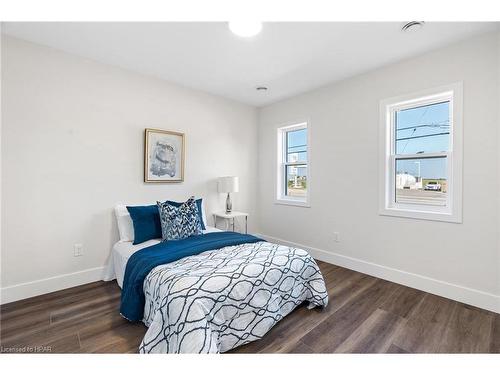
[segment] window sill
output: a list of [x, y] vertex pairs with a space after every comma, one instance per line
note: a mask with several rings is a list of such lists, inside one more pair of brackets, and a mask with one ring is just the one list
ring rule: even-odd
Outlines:
[[310, 208], [310, 204], [306, 201], [297, 200], [289, 199], [276, 199], [275, 202], [275, 204], [283, 205], [296, 206], [301, 207]]
[[400, 217], [421, 220], [437, 221], [453, 223], [462, 223], [462, 219], [461, 215], [453, 214], [442, 212], [437, 212], [418, 210], [412, 210], [397, 208], [383, 208], [379, 210], [379, 215], [383, 216], [387, 216]]

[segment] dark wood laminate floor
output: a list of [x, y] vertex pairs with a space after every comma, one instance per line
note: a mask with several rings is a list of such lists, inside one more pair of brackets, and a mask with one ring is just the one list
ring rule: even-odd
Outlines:
[[[305, 306], [301, 306], [277, 324], [264, 338], [235, 349], [233, 353], [440, 353], [500, 353], [500, 315], [323, 262], [318, 262], [326, 281], [330, 299], [329, 305], [324, 309], [308, 310]], [[135, 353], [147, 328], [142, 324], [131, 324], [119, 315], [120, 289], [115, 282], [97, 282], [1, 306], [0, 327], [0, 344], [3, 352], [26, 348], [30, 350], [43, 350], [50, 347], [51, 352], [90, 352], [107, 353], [114, 352]]]

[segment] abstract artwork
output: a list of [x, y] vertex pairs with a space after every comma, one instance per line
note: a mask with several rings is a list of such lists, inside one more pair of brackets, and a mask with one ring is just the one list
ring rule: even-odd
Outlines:
[[145, 150], [144, 181], [156, 183], [159, 182], [182, 182], [184, 178], [184, 134], [176, 132], [156, 129], [145, 129]]

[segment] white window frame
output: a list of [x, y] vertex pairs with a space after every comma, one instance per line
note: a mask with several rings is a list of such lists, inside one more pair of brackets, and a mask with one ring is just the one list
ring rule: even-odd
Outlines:
[[[463, 148], [463, 126], [462, 122], [463, 102], [463, 93], [462, 82], [449, 85], [380, 101], [380, 117], [379, 140], [380, 144], [379, 209], [379, 214], [383, 215], [458, 223], [462, 223], [462, 170]], [[438, 156], [447, 156], [447, 199], [446, 206], [438, 206], [397, 203], [395, 199], [395, 165], [396, 161], [395, 148], [395, 112], [401, 110], [450, 100], [450, 131], [448, 152], [397, 155], [397, 159], [430, 158]]]
[[[310, 164], [311, 157], [310, 150], [310, 144], [311, 140], [310, 135], [310, 125], [309, 121], [297, 121], [297, 122], [285, 124], [277, 129], [277, 166], [276, 191], [276, 198], [275, 203], [289, 205], [305, 207], [310, 207], [309, 201], [310, 193], [310, 179], [311, 175]], [[285, 195], [285, 171], [287, 166], [300, 165], [305, 165], [307, 166], [307, 171], [306, 178], [307, 184], [306, 195], [304, 198], [300, 197], [292, 197]], [[307, 154], [307, 161], [293, 162], [286, 162], [286, 134], [291, 131], [301, 130], [302, 129], [307, 129], [307, 144], [306, 148]]]

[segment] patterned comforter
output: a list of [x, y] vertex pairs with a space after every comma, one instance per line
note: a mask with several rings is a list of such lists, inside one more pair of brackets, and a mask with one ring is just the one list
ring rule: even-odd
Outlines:
[[313, 258], [304, 250], [261, 241], [226, 247], [183, 258], [174, 262], [155, 267], [144, 280], [145, 305], [143, 321], [149, 328], [139, 348], [141, 353], [214, 353], [223, 352], [260, 338], [266, 333], [281, 319], [306, 300], [310, 308], [327, 305], [328, 297], [323, 277]]

